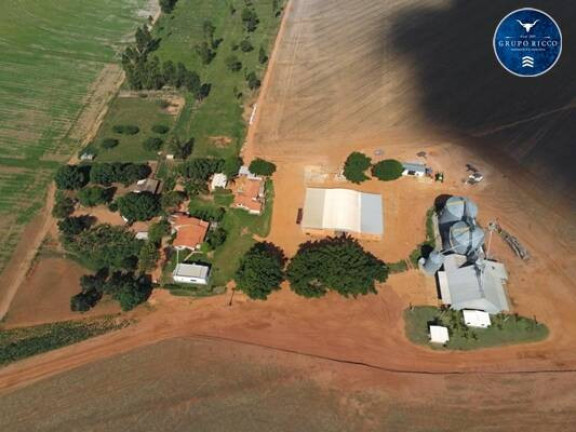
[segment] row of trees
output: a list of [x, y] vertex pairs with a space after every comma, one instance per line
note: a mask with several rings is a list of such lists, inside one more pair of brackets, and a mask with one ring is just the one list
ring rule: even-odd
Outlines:
[[371, 158], [360, 152], [353, 152], [348, 157], [344, 165], [344, 176], [351, 182], [358, 184], [369, 179], [365, 172], [371, 168], [371, 174], [380, 180], [385, 181], [390, 181], [399, 178], [404, 170], [402, 163], [393, 159], [389, 159], [378, 162], [373, 165]]
[[134, 44], [126, 48], [122, 56], [122, 64], [129, 86], [134, 90], [157, 90], [167, 85], [186, 90], [193, 94], [197, 100], [202, 100], [209, 95], [211, 87], [209, 83], [202, 83], [200, 77], [196, 72], [188, 70], [186, 66], [180, 62], [176, 64], [170, 60], [161, 63], [157, 56], [150, 58], [150, 53], [158, 48], [159, 41], [153, 38], [147, 24], [136, 30], [136, 39]]
[[110, 295], [113, 299], [118, 301], [123, 311], [128, 311], [147, 300], [152, 290], [152, 285], [150, 277], [146, 275], [139, 275], [132, 272], [114, 272], [108, 277], [108, 271], [104, 270], [92, 275], [88, 275], [82, 276], [80, 280], [81, 292], [71, 297], [70, 306], [72, 311], [86, 312], [96, 305], [101, 298], [105, 295]]
[[76, 190], [85, 186], [88, 182], [105, 186], [109, 186], [115, 183], [121, 183], [126, 186], [149, 176], [152, 171], [148, 164], [139, 164], [131, 163], [113, 162], [111, 163], [97, 163], [89, 165], [63, 165], [56, 171], [54, 179], [58, 189], [63, 190]]
[[264, 242], [255, 244], [243, 257], [235, 277], [237, 288], [247, 294], [250, 298], [264, 300], [274, 291], [280, 289], [280, 285], [285, 278], [289, 281], [291, 289], [298, 295], [315, 298], [323, 296], [329, 291], [334, 291], [345, 297], [376, 293], [375, 282], [386, 282], [388, 275], [388, 268], [385, 263], [363, 249], [357, 241], [349, 237], [334, 237], [302, 244], [285, 269], [287, 260], [282, 250], [273, 244]]

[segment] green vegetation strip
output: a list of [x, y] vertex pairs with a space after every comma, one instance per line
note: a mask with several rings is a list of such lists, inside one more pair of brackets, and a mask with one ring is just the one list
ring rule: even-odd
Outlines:
[[71, 321], [5, 330], [0, 330], [0, 367], [22, 359], [66, 346], [115, 330], [121, 329], [131, 324], [132, 320], [122, 320], [112, 317], [107, 317], [103, 319], [87, 321]]
[[428, 328], [430, 324], [446, 326], [449, 330], [450, 340], [445, 347], [430, 344], [433, 348], [453, 350], [469, 350], [507, 345], [540, 341], [545, 339], [549, 333], [548, 329], [545, 325], [530, 319], [516, 315], [500, 314], [491, 316], [492, 325], [485, 329], [475, 329], [465, 326], [461, 311], [445, 310], [428, 306], [421, 306], [405, 310], [404, 314], [407, 337], [414, 343], [424, 345], [429, 345]]

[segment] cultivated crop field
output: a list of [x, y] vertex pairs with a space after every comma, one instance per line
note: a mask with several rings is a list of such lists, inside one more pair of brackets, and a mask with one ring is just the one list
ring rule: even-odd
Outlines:
[[[21, 235], [24, 225], [42, 205], [47, 186], [58, 163], [68, 159], [81, 138], [72, 127], [81, 116], [83, 108], [98, 96], [92, 84], [98, 77], [100, 82], [110, 83], [110, 79], [102, 76], [102, 71], [107, 64], [113, 61], [124, 40], [133, 34], [134, 27], [147, 16], [145, 0], [98, 0], [87, 2], [68, 0], [10, 0], [3, 2], [0, 17], [0, 45], [2, 53], [0, 60], [0, 217], [0, 271], [3, 269]], [[118, 74], [118, 68], [107, 68], [108, 74]]]

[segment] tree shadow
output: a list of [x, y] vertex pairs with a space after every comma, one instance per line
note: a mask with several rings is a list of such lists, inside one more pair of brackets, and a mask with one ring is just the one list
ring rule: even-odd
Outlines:
[[[569, 118], [576, 115], [576, 109], [571, 107], [576, 95], [576, 27], [572, 24], [576, 17], [576, 8], [572, 2], [561, 0], [493, 0], [486, 2], [454, 0], [446, 7], [416, 6], [406, 8], [381, 25], [390, 31], [382, 39], [380, 50], [384, 62], [391, 51], [411, 65], [419, 92], [419, 105], [423, 115], [432, 124], [466, 137], [465, 141], [476, 150], [494, 154], [501, 150], [541, 179], [545, 183], [553, 184], [555, 192], [567, 192], [571, 199], [575, 199], [576, 171], [571, 167], [576, 159], [576, 146], [573, 142], [576, 131], [576, 123]], [[496, 60], [492, 45], [493, 34], [500, 20], [511, 11], [523, 7], [535, 7], [549, 13], [560, 25], [564, 38], [562, 57], [554, 69], [539, 78], [519, 78], [505, 71]]]

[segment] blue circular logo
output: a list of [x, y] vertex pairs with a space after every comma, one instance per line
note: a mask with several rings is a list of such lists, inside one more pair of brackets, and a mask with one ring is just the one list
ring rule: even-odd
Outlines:
[[496, 30], [493, 41], [495, 54], [501, 65], [512, 74], [522, 77], [536, 77], [544, 74], [553, 68], [560, 58], [562, 50], [562, 33], [557, 23], [551, 16], [544, 12], [533, 8], [523, 8], [512, 12], [502, 19]]

